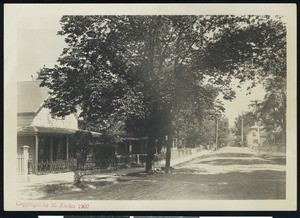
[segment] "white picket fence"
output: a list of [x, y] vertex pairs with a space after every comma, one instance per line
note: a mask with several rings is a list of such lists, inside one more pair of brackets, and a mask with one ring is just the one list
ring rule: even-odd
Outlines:
[[17, 159], [17, 174], [19, 175], [23, 175], [24, 173], [24, 154], [18, 154]]
[[28, 164], [29, 160], [29, 156], [28, 152], [29, 146], [24, 145], [26, 146], [22, 146], [23, 150], [23, 153], [18, 154], [17, 157], [17, 167], [16, 172], [18, 177], [18, 181], [27, 182], [28, 182], [29, 176], [28, 178], [29, 169]]

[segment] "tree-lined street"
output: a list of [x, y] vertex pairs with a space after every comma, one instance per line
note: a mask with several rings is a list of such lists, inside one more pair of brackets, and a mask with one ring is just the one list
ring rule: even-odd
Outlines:
[[[82, 129], [101, 132], [109, 141], [102, 140], [101, 144], [116, 143], [121, 136], [147, 137], [147, 151], [146, 170], [148, 174], [152, 174], [152, 163], [158, 146], [166, 148], [166, 172], [169, 172], [171, 146], [175, 138], [181, 141], [180, 147], [192, 147], [216, 144], [217, 148], [228, 145], [230, 131], [228, 119], [225, 114], [224, 101], [232, 101], [236, 95], [236, 89], [244, 85], [249, 94], [257, 84], [262, 84], [266, 92], [264, 101], [256, 105], [254, 118], [248, 121], [252, 125], [259, 120], [263, 121], [268, 131], [277, 133], [284, 147], [285, 137], [286, 69], [286, 28], [281, 16], [257, 15], [249, 15], [237, 16], [233, 15], [143, 16], [66, 16], [60, 19], [61, 30], [57, 33], [65, 38], [66, 46], [57, 60], [58, 64], [51, 68], [45, 67], [38, 72], [38, 77], [41, 81], [41, 86], [50, 89], [50, 97], [45, 100], [45, 107], [51, 110], [51, 113], [59, 117], [63, 117], [76, 112], [82, 120]], [[237, 139], [233, 144], [240, 144], [238, 135], [234, 135]], [[75, 150], [73, 156], [82, 157]], [[236, 126], [235, 133], [241, 135]]]
[[143, 171], [132, 173], [126, 175], [110, 176], [111, 177], [92, 176], [88, 179], [95, 182], [86, 183], [93, 186], [93, 188], [88, 188], [81, 191], [73, 192], [65, 192], [47, 196], [42, 199], [62, 199], [75, 200], [79, 199], [96, 200], [161, 200], [159, 199], [174, 200], [219, 199], [241, 199], [245, 200], [258, 199], [285, 199], [286, 174], [285, 157], [279, 157], [275, 158], [258, 156], [255, 152], [247, 148], [229, 147], [225, 147], [212, 153], [175, 166], [169, 175], [158, 171], [156, 175], [147, 176]]
[[[49, 199], [96, 199], [100, 200], [117, 199], [123, 200], [140, 199], [285, 199], [285, 161], [283, 157], [279, 159], [259, 156], [255, 152], [263, 151], [270, 155], [269, 148], [285, 152], [286, 125], [286, 25], [281, 16], [258, 15], [199, 15], [171, 16], [161, 15], [133, 16], [129, 15], [119, 16], [114, 15], [76, 16], [65, 15], [60, 18], [61, 30], [57, 33], [65, 39], [66, 45], [57, 61], [57, 65], [40, 69], [37, 77], [41, 86], [49, 89], [49, 96], [44, 102], [43, 107], [47, 108], [53, 117], [60, 117], [62, 121], [67, 116], [73, 114], [78, 118], [79, 127], [75, 134], [71, 136], [68, 158], [75, 160], [71, 169], [75, 174], [74, 182], [57, 187], [45, 186], [41, 191], [46, 191]], [[236, 115], [234, 126], [230, 125], [224, 102], [234, 100], [239, 89], [243, 87], [249, 95], [257, 85], [263, 86], [263, 99], [248, 101], [249, 111], [244, 111], [236, 105], [242, 113]], [[172, 149], [191, 155], [190, 149], [213, 152], [209, 155], [202, 156], [178, 165], [172, 166]], [[89, 170], [129, 169], [132, 165], [141, 167], [136, 171], [123, 174], [93, 174]], [[153, 167], [154, 162], [158, 162], [165, 159], [165, 165], [158, 170]], [[98, 132], [99, 137], [93, 138], [89, 131]]]

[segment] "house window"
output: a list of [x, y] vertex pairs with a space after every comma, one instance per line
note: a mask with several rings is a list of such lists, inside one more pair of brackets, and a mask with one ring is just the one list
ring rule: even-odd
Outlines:
[[48, 137], [39, 137], [39, 143], [38, 158], [39, 162], [47, 161], [50, 160], [50, 138]]
[[66, 137], [54, 137], [53, 140], [53, 160], [65, 160], [66, 158]]
[[254, 143], [258, 144], [258, 139], [254, 139], [256, 140], [253, 140], [253, 144]]

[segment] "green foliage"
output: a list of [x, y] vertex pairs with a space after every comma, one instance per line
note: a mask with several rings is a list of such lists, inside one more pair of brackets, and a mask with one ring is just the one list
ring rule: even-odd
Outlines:
[[[244, 54], [244, 60], [243, 58], [238, 62], [243, 63], [238, 69], [232, 70], [231, 68], [231, 74], [240, 79], [240, 83], [250, 78], [253, 82], [252, 84], [248, 89], [250, 93], [252, 87], [256, 86], [256, 82], [262, 83], [266, 92], [263, 101], [256, 101], [252, 104], [251, 104], [253, 111], [245, 114], [244, 125], [245, 136], [246, 135], [250, 125], [254, 125], [254, 121], [261, 120], [267, 132], [272, 132], [281, 130], [281, 139], [284, 143], [286, 136], [286, 77], [287, 73], [286, 64], [286, 29], [285, 24], [281, 21], [280, 16], [272, 19], [262, 20], [258, 22], [254, 25], [247, 28], [243, 31], [230, 34], [229, 40], [237, 43], [228, 43], [228, 38], [222, 38], [222, 39], [217, 47], [222, 52], [229, 52], [231, 55], [231, 50], [239, 50], [239, 53]], [[235, 124], [236, 128], [235, 133], [239, 142], [241, 135], [241, 117], [240, 115]], [[249, 47], [247, 48], [239, 44], [247, 45]], [[228, 62], [228, 59], [221, 59], [225, 62]], [[225, 63], [219, 62], [220, 66]], [[251, 120], [251, 124], [247, 123]]]
[[93, 137], [91, 133], [86, 131], [76, 131], [74, 135], [72, 136], [71, 141], [70, 151], [72, 155], [76, 160], [77, 162], [77, 166], [76, 170], [84, 169], [86, 163], [89, 155], [91, 155], [92, 152], [94, 148], [94, 142]]
[[229, 126], [229, 122], [227, 118], [223, 117], [219, 120], [218, 138], [218, 145], [223, 147], [224, 146], [230, 145], [229, 144], [230, 130]]
[[[242, 82], [249, 79], [253, 80], [252, 88], [257, 81], [270, 75], [285, 77], [285, 62], [280, 60], [285, 60], [285, 27], [279, 18], [271, 18], [267, 16], [227, 16], [215, 15], [213, 16], [63, 16], [61, 20], [62, 30], [58, 33], [64, 36], [67, 45], [58, 60], [59, 65], [52, 68], [44, 68], [39, 72], [39, 77], [42, 81], [41, 85], [50, 88], [51, 97], [45, 101], [46, 105], [55, 115], [62, 116], [75, 112], [80, 108], [80, 115], [89, 127], [97, 131], [114, 132], [122, 131], [136, 136], [143, 136], [148, 135], [152, 138], [160, 138], [166, 135], [183, 135], [193, 141], [198, 133], [203, 134], [204, 128], [199, 127], [206, 120], [213, 119], [224, 111], [223, 105], [216, 98], [221, 92], [224, 99], [229, 100], [234, 98], [235, 94], [230, 85], [233, 78], [238, 78]], [[274, 39], [277, 43], [274, 47]], [[224, 131], [228, 128], [224, 125]]]
[[255, 102], [251, 105], [257, 117], [262, 121], [266, 131], [271, 132], [277, 132], [277, 136], [279, 134], [278, 140], [285, 145], [286, 135], [286, 103], [287, 105], [286, 80], [284, 79], [280, 79], [277, 77], [272, 77], [274, 78], [269, 78], [265, 81], [266, 93], [263, 100]]
[[163, 135], [171, 130], [170, 120], [181, 110], [180, 106], [191, 103], [202, 107], [200, 111], [204, 111], [207, 102], [211, 108], [214, 98], [202, 84], [204, 76], [196, 72], [191, 71], [191, 59], [203, 44], [203, 37], [199, 31], [200, 25], [204, 25], [206, 20], [210, 20], [210, 17], [204, 19], [194, 16], [65, 16], [61, 19], [62, 29], [59, 35], [65, 35], [68, 46], [63, 52], [58, 61], [60, 65], [50, 69], [44, 68], [39, 74], [43, 86], [48, 86], [51, 90], [51, 97], [46, 102], [46, 106], [51, 109], [54, 114], [61, 116], [77, 111], [78, 105], [81, 110], [81, 115], [87, 123], [98, 125], [100, 129], [107, 129], [113, 124], [120, 121], [126, 123], [126, 130], [138, 134]]
[[205, 49], [206, 55], [201, 55], [197, 61], [200, 68], [210, 70], [210, 74], [215, 77], [215, 81], [218, 83], [229, 83], [232, 77], [238, 78], [241, 84], [247, 80], [252, 80], [253, 82], [249, 88], [248, 86], [249, 93], [257, 82], [262, 82], [270, 76], [281, 78], [286, 78], [286, 27], [280, 17], [260, 16], [244, 16], [246, 24], [236, 23], [236, 25], [242, 25], [241, 28], [228, 28], [222, 33], [217, 34], [222, 36], [210, 41]]
[[264, 31], [267, 32], [267, 37], [260, 43], [264, 45], [264, 48], [263, 52], [259, 59], [261, 63], [264, 78], [260, 78], [266, 91], [266, 93], [263, 100], [255, 102], [251, 105], [256, 115], [262, 122], [266, 130], [266, 131], [276, 133], [278, 135], [277, 142], [285, 144], [286, 136], [286, 120], [287, 88], [286, 73], [287, 75], [286, 45], [286, 28], [280, 21], [276, 21], [267, 26]]
[[204, 120], [202, 123], [201, 128], [200, 135], [199, 133], [200, 139], [200, 144], [203, 145], [211, 145], [215, 144], [216, 140], [216, 120]]

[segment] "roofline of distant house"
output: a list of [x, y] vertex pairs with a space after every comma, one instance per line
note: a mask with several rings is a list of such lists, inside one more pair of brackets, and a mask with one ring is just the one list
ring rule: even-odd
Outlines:
[[37, 80], [33, 80], [21, 81], [17, 81], [17, 83], [28, 82], [32, 82], [41, 81], [43, 80], [38, 79]]
[[44, 109], [45, 101], [46, 100], [51, 96], [49, 94], [48, 96], [41, 104], [37, 109], [35, 112], [35, 116], [36, 115], [42, 110], [43, 107]]
[[[43, 107], [41, 107], [39, 108], [41, 109], [36, 112], [17, 112], [17, 115], [31, 115], [36, 116], [38, 113]], [[75, 117], [78, 121], [78, 115], [75, 113], [70, 113]]]
[[[24, 126], [18, 127], [18, 135], [58, 135], [64, 134], [65, 135], [73, 135], [75, 132], [80, 131], [86, 132], [90, 132], [94, 138], [102, 136], [102, 133], [91, 131], [80, 129], [73, 129], [57, 127], [49, 127], [33, 126], [29, 125], [31, 126]], [[30, 129], [23, 130], [24, 127], [30, 127]], [[20, 128], [22, 129], [19, 129]], [[46, 131], [47, 130], [49, 131]], [[53, 132], [54, 131], [56, 132]]]
[[30, 114], [35, 115], [35, 112], [17, 112], [18, 115], [32, 115]]
[[[36, 116], [41, 110], [42, 108], [46, 108], [44, 107], [45, 103], [44, 101], [48, 99], [49, 97], [50, 99], [50, 93], [48, 96], [40, 105], [36, 110], [37, 111], [31, 112], [17, 112], [18, 115], [32, 115]], [[16, 82], [18, 83], [25, 83], [32, 82], [43, 81], [38, 79], [37, 80], [21, 81]], [[75, 113], [70, 113], [74, 115], [77, 120], [78, 120], [78, 116], [77, 113], [73, 112]]]
[[119, 139], [122, 141], [126, 141], [133, 140], [131, 141], [144, 140], [148, 140], [148, 137], [146, 136], [142, 137], [123, 137]]

